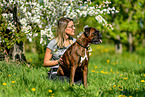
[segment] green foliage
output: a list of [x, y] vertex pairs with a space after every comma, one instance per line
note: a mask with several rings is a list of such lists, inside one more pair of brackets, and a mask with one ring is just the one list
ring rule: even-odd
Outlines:
[[[121, 42], [126, 44], [128, 41], [128, 33], [132, 33], [133, 37], [133, 43], [136, 48], [141, 42], [144, 38], [145, 35], [143, 34], [144, 28], [143, 24], [145, 23], [141, 22], [145, 19], [144, 14], [144, 5], [145, 1], [141, 0], [132, 0], [128, 1], [124, 0], [123, 1], [117, 0], [111, 0], [111, 6], [114, 6], [118, 11], [119, 9], [119, 13], [115, 14], [111, 14], [105, 15], [107, 21], [111, 21], [109, 22], [113, 24], [113, 26], [114, 30], [110, 30], [106, 29], [105, 32], [105, 34], [111, 37], [111, 39], [117, 39], [116, 37], [118, 34], [121, 38]], [[100, 4], [98, 3], [102, 1], [93, 1], [98, 4]]]
[[4, 62], [0, 62], [0, 96], [3, 97], [7, 97], [11, 96], [15, 97], [19, 96], [20, 97], [28, 96], [28, 97], [32, 96], [39, 97], [47, 97], [51, 96], [58, 97], [91, 97], [118, 97], [122, 95], [129, 97], [129, 96], [136, 97], [144, 97], [145, 95], [145, 65], [144, 67], [145, 62], [144, 57], [145, 57], [145, 53], [144, 48], [139, 48], [138, 47], [137, 52], [131, 54], [127, 52], [125, 52], [122, 54], [114, 54], [114, 45], [105, 45], [102, 44], [98, 45], [92, 45], [92, 49], [93, 49], [89, 64], [88, 83], [88, 89], [84, 89], [82, 84], [81, 86], [75, 85], [72, 87], [69, 86], [69, 83], [62, 83], [59, 81], [55, 81], [57, 82], [52, 81], [47, 78], [47, 73], [49, 69], [49, 68], [38, 65], [34, 64], [37, 62], [38, 56], [37, 54], [31, 54], [27, 53], [27, 59], [31, 62], [31, 66], [23, 65], [18, 63], [8, 62], [10, 63]]

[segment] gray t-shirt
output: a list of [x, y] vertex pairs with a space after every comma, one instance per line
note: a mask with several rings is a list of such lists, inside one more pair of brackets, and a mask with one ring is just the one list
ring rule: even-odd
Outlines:
[[[71, 45], [67, 46], [68, 47], [59, 48], [56, 43], [57, 42], [56, 39], [51, 40], [48, 44], [47, 47], [47, 48], [51, 49], [52, 59], [53, 60], [59, 60], [59, 59], [64, 53]], [[74, 38], [70, 37], [70, 38], [73, 42], [73, 43], [77, 40]], [[58, 68], [58, 64], [57, 66], [50, 67], [53, 68]]]

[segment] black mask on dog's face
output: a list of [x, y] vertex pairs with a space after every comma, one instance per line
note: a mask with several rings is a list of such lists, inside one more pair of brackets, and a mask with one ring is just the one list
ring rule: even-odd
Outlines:
[[92, 34], [95, 34], [93, 35], [97, 37], [93, 37], [92, 42], [93, 44], [97, 44], [102, 43], [102, 39], [101, 41], [102, 37], [101, 32], [100, 34], [98, 30], [97, 30]]
[[90, 33], [90, 31], [91, 27], [88, 27], [84, 29], [86, 31], [84, 33], [86, 37], [89, 37]]
[[[101, 39], [102, 39], [102, 36], [101, 33], [99, 32], [99, 30], [97, 30], [96, 28], [93, 28], [93, 27], [87, 27], [87, 28], [85, 28], [85, 32], [84, 33], [87, 38], [90, 36], [92, 36], [90, 37], [90, 42], [94, 44], [99, 44], [100, 43], [103, 41]], [[93, 30], [92, 29], [93, 29]], [[93, 32], [92, 32], [93, 31]]]

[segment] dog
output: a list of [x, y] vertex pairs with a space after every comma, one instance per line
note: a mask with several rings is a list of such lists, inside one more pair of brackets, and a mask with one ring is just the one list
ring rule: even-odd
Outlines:
[[59, 75], [66, 76], [70, 78], [70, 85], [71, 87], [74, 83], [74, 80], [80, 78], [84, 79], [83, 80], [84, 87], [87, 88], [87, 80], [88, 70], [89, 54], [88, 47], [89, 49], [90, 44], [98, 44], [102, 42], [102, 36], [101, 34], [96, 28], [92, 27], [86, 27], [84, 30], [84, 31], [78, 39], [67, 49], [61, 58], [61, 62], [59, 62], [60, 64], [58, 68], [57, 73]]

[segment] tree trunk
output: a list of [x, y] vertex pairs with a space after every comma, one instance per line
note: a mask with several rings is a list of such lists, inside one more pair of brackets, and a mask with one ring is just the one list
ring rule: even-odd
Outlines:
[[[25, 53], [25, 49], [24, 42], [22, 41], [18, 42], [20, 43], [16, 42], [14, 45], [14, 48], [12, 58], [13, 56], [13, 61], [17, 61], [16, 60], [23, 62], [28, 62], [26, 60]], [[16, 25], [15, 25], [17, 28], [17, 33], [19, 33], [21, 29], [20, 24], [18, 20], [17, 11], [17, 4], [15, 4], [13, 10], [13, 17]]]
[[[12, 59], [14, 61], [18, 61], [25, 62], [29, 63], [26, 61], [25, 53], [24, 42], [22, 41], [21, 40], [18, 44], [17, 40], [13, 47], [9, 48], [8, 49], [6, 44], [8, 43], [4, 42], [4, 43], [0, 45], [3, 45], [3, 49], [1, 51], [2, 55], [3, 53], [2, 57], [2, 59], [4, 55], [5, 59], [5, 60], [9, 61], [7, 60]], [[14, 4], [13, 8], [7, 8], [9, 9], [5, 11], [8, 13], [12, 13], [13, 15], [13, 20], [15, 24], [15, 26], [17, 29], [17, 33], [21, 33], [20, 32], [21, 29], [20, 24], [18, 20], [17, 9], [17, 4]], [[10, 37], [14, 36], [9, 34], [4, 38]], [[4, 32], [4, 33], [8, 33], [12, 32], [7, 30], [5, 31]], [[10, 38], [7, 39], [9, 40], [12, 38], [8, 39]], [[16, 36], [15, 38], [17, 38]]]
[[20, 43], [16, 42], [14, 45], [14, 49], [12, 55], [13, 62], [14, 61], [16, 61], [27, 62], [25, 56], [25, 50], [24, 46], [25, 48], [24, 44], [25, 46], [24, 42], [21, 41]]
[[25, 46], [24, 42], [20, 41], [20, 43], [16, 42], [13, 47], [9, 48], [6, 47], [6, 44], [8, 43], [5, 43], [1, 44], [1, 45], [3, 49], [1, 49], [0, 54], [1, 54], [0, 57], [0, 61], [4, 60], [9, 61], [10, 60], [23, 62], [24, 63], [25, 62], [30, 63], [28, 62], [27, 61], [25, 55]]
[[129, 33], [128, 42], [129, 46], [128, 44], [128, 48], [130, 53], [133, 52], [133, 44], [132, 33]]
[[123, 49], [122, 50], [122, 45], [121, 40], [119, 35], [116, 36], [117, 40], [115, 40], [115, 53], [122, 53]]
[[142, 46], [145, 47], [145, 39], [143, 39], [143, 41]]

